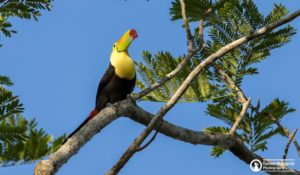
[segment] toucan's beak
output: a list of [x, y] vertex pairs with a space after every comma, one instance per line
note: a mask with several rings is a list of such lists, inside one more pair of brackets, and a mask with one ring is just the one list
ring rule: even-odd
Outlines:
[[128, 31], [124, 33], [124, 34], [117, 42], [117, 50], [120, 51], [126, 51], [134, 39], [138, 37], [136, 30], [132, 29], [129, 29]]

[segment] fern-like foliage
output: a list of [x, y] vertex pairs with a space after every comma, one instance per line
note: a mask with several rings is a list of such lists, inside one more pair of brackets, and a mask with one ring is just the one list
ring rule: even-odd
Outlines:
[[20, 102], [17, 96], [13, 96], [12, 92], [6, 89], [7, 85], [8, 86], [14, 85], [13, 84], [9, 78], [4, 76], [0, 76], [0, 121], [3, 120], [11, 115], [23, 112], [23, 106]]
[[[139, 74], [139, 78], [137, 81], [137, 85], [140, 89], [144, 89], [145, 87], [150, 85], [158, 81], [174, 69], [182, 61], [182, 57], [175, 58], [168, 52], [160, 52], [153, 56], [148, 52], [144, 50], [142, 57], [144, 62], [136, 63], [137, 67], [137, 71]], [[191, 102], [206, 101], [212, 99], [221, 98], [222, 95], [224, 95], [221, 90], [217, 90], [214, 84], [211, 83], [211, 74], [212, 74], [210, 70], [205, 70], [198, 79], [191, 84], [190, 88], [188, 88], [180, 100], [182, 102]], [[144, 100], [159, 101], [167, 101], [172, 95], [184, 80], [192, 69], [201, 62], [199, 59], [192, 59], [185, 68], [184, 67], [178, 76], [162, 86], [162, 87], [152, 92], [145, 97], [144, 96]]]
[[[266, 16], [260, 13], [255, 3], [251, 0], [222, 0], [213, 2], [209, 0], [195, 1], [186, 1], [187, 17], [192, 21], [199, 21], [199, 15], [211, 7], [213, 10], [212, 14], [206, 18], [205, 27], [208, 28], [208, 34], [206, 56], [213, 53], [223, 46], [268, 24], [276, 21], [287, 15], [288, 11], [282, 4], [275, 5], [272, 11]], [[295, 29], [291, 26], [287, 26], [278, 29], [266, 35], [265, 37], [257, 39], [237, 49], [215, 63], [223, 69], [235, 80], [238, 85], [240, 85], [244, 76], [249, 75], [257, 74], [258, 71], [253, 64], [261, 61], [269, 56], [272, 49], [278, 48], [290, 41], [291, 37], [295, 34]], [[181, 15], [180, 4], [178, 0], [176, 0], [172, 5], [170, 12], [173, 20], [182, 19]], [[197, 38], [197, 34], [196, 32], [195, 38]]]
[[[269, 117], [272, 116], [278, 121], [279, 121], [285, 116], [289, 113], [293, 112], [296, 110], [289, 107], [287, 103], [278, 99], [274, 99], [271, 103], [261, 110], [258, 109], [259, 107], [254, 108], [244, 116], [244, 120], [240, 123], [239, 127], [238, 134], [249, 146], [250, 150], [255, 152], [259, 150], [263, 151], [267, 149], [267, 140], [276, 134], [285, 135], [281, 128], [278, 128], [274, 121]], [[226, 105], [221, 104], [223, 103], [215, 104], [209, 104], [206, 113], [213, 117], [221, 120], [225, 122], [225, 124], [231, 127], [232, 126], [241, 110], [242, 106], [232, 100], [231, 102]], [[206, 129], [206, 131], [213, 132], [222, 133], [226, 133], [229, 129], [226, 127], [211, 127]], [[215, 156], [219, 156], [224, 150], [219, 149], [217, 150], [213, 149], [211, 153]]]
[[[12, 24], [9, 20], [10, 17], [17, 17], [23, 19], [29, 19], [33, 18], [33, 19], [37, 20], [39, 16], [41, 16], [40, 10], [50, 10], [52, 0], [0, 0], [0, 35], [1, 37], [1, 32], [5, 35], [3, 36], [11, 37], [12, 34], [17, 32], [14, 30], [10, 28], [12, 28]], [[1, 48], [1, 43], [0, 46]]]
[[9, 86], [13, 85], [9, 78], [4, 76], [0, 76], [0, 166], [5, 166], [28, 162], [34, 161], [39, 159], [49, 154], [57, 149], [61, 145], [65, 138], [64, 135], [54, 140], [52, 135], [47, 135], [43, 129], [38, 129], [36, 121], [34, 120], [29, 121], [22, 116], [21, 114], [24, 110], [17, 96], [13, 96], [12, 92], [7, 89]]
[[29, 162], [40, 159], [45, 156], [57, 150], [64, 140], [65, 136], [58, 137], [54, 140], [52, 135], [47, 135], [43, 129], [37, 129], [37, 124], [35, 120], [27, 121], [22, 115], [16, 115], [4, 120], [0, 123], [0, 166], [6, 166]]

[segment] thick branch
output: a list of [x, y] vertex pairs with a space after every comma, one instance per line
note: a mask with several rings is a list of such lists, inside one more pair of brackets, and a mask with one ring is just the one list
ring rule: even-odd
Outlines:
[[35, 168], [34, 175], [51, 175], [55, 174], [63, 164], [64, 164], [74, 155], [79, 151], [82, 146], [92, 138], [95, 134], [99, 132], [105, 127], [120, 116], [123, 115], [126, 110], [127, 106], [129, 100], [124, 100], [124, 101], [116, 103], [116, 105], [104, 109], [85, 125], [75, 134], [67, 140], [67, 142], [59, 148], [56, 152], [51, 155], [48, 160], [44, 160], [38, 163]]
[[[218, 146], [223, 148], [228, 149], [236, 156], [247, 164], [248, 164], [254, 159], [258, 159], [262, 160], [263, 158], [256, 154], [252, 152], [244, 145], [243, 141], [234, 135], [217, 133], [211, 133], [199, 131], [195, 131], [178, 126], [172, 124], [166, 121], [162, 120], [161, 127], [160, 125], [159, 131], [160, 133], [172, 138], [178, 140], [195, 145], [205, 145]], [[129, 110], [124, 114], [133, 120], [137, 122], [146, 126], [150, 123], [154, 116], [154, 115], [146, 111], [139, 107], [134, 105], [130, 105], [127, 109]], [[297, 174], [300, 172], [291, 169], [286, 173], [282, 174]], [[270, 174], [277, 174], [273, 172], [267, 172]]]
[[284, 18], [274, 23], [270, 24], [251, 34], [241, 38], [223, 47], [213, 54], [208, 57], [195, 68], [188, 76], [174, 94], [171, 98], [158, 112], [148, 125], [143, 131], [132, 143], [117, 162], [105, 175], [113, 175], [117, 174], [120, 170], [128, 161], [135, 153], [137, 149], [140, 145], [146, 138], [151, 132], [156, 125], [164, 116], [177, 102], [189, 86], [194, 79], [209, 65], [222, 56], [232, 50], [245, 43], [263, 35], [277, 27], [278, 27], [290, 21], [300, 15], [300, 10], [299, 10], [292, 14], [291, 14]]
[[[57, 151], [50, 156], [48, 160], [44, 160], [38, 163], [35, 169], [35, 175], [52, 175], [69, 159], [78, 152], [81, 147], [95, 134], [99, 132], [119, 116], [124, 115], [139, 123], [147, 126], [152, 119], [153, 118], [153, 114], [147, 112], [134, 104], [129, 100], [124, 100], [114, 105], [116, 107], [107, 107], [92, 120], [94, 122], [89, 122], [76, 134], [72, 137]], [[179, 126], [174, 125], [166, 121], [162, 121], [161, 128], [160, 126], [159, 132], [171, 138], [196, 145], [206, 145], [219, 146], [228, 149], [235, 155], [246, 163], [248, 164], [254, 159], [261, 159], [261, 157], [251, 152], [243, 143], [238, 137], [229, 134], [211, 133], [190, 130]], [[293, 170], [288, 170], [291, 172], [296, 172]]]

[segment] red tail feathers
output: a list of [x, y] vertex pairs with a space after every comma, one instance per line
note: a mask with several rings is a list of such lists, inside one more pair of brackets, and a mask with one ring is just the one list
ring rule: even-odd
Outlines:
[[99, 113], [96, 109], [95, 109], [91, 111], [89, 116], [88, 117], [89, 121], [91, 119]]
[[67, 140], [67, 139], [71, 137], [85, 125], [85, 124], [99, 113], [96, 109], [95, 109], [91, 111], [89, 115], [76, 129], [66, 138], [65, 143]]

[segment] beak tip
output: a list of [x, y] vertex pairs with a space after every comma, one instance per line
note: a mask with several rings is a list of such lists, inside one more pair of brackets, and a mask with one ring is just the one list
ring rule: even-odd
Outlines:
[[138, 37], [138, 35], [135, 29], [131, 29], [129, 35], [130, 33], [130, 36], [134, 39]]

